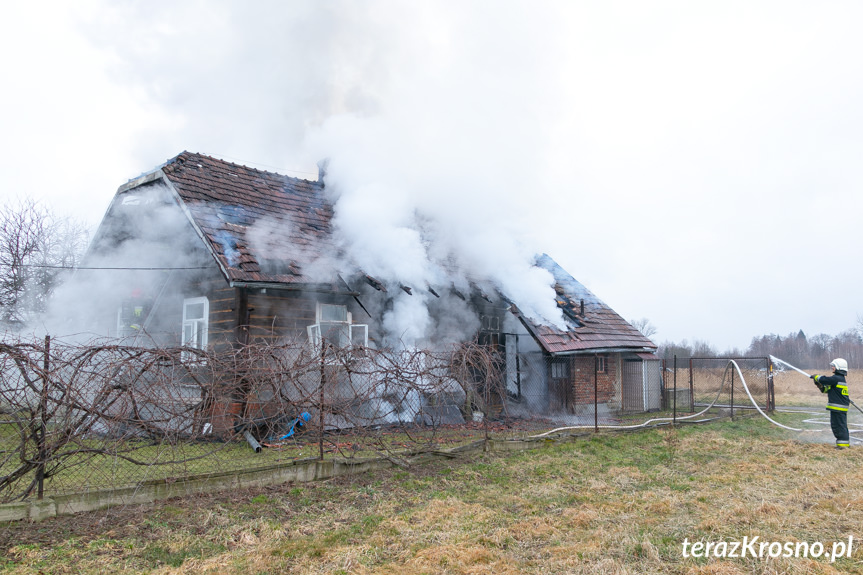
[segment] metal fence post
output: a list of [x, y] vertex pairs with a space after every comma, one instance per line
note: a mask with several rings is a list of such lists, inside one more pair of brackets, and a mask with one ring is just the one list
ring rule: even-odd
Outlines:
[[676, 426], [676, 409], [677, 387], [677, 357], [675, 354], [674, 359], [674, 367], [673, 390], [673, 425]]
[[768, 394], [768, 411], [775, 411], [775, 396], [774, 379], [773, 364], [772, 360], [768, 357], [767, 359], [766, 357], [768, 373], [767, 380]]
[[49, 381], [48, 372], [50, 365], [50, 335], [45, 335], [42, 382], [40, 409], [40, 420], [41, 418], [40, 431], [38, 437], [38, 445], [39, 461], [37, 469], [37, 499], [42, 501], [44, 494], [44, 484], [45, 468], [47, 457], [47, 427], [48, 419], [47, 415], [48, 405], [48, 383]]
[[492, 372], [491, 373], [492, 367], [488, 362], [488, 358], [482, 358], [486, 360], [482, 370], [483, 372], [483, 400], [484, 406], [482, 419], [484, 438], [487, 443], [490, 439], [488, 421], [491, 410], [490, 404], [491, 394], [491, 388], [492, 384], [491, 380]]
[[693, 366], [692, 357], [689, 360], [689, 377], [690, 399], [690, 413], [695, 413], [694, 396], [694, 385], [693, 370]]
[[321, 375], [320, 384], [319, 407], [319, 450], [320, 460], [324, 461], [324, 403], [325, 399], [324, 392], [324, 388], [326, 381], [326, 372], [325, 355], [327, 347], [325, 339], [322, 336], [321, 341]]
[[594, 354], [594, 413], [595, 432], [598, 433], [598, 355]]

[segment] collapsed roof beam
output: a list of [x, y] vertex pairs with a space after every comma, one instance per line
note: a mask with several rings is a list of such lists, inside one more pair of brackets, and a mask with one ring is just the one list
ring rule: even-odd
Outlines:
[[472, 282], [471, 281], [470, 286], [474, 291], [475, 291], [479, 293], [480, 297], [489, 303], [493, 303], [493, 302], [487, 294], [476, 284]]
[[[360, 300], [357, 294], [357, 292], [353, 292], [353, 296], [355, 301], [366, 314], [370, 318], [372, 318], [371, 314], [365, 307]], [[337, 274], [338, 279], [342, 281], [342, 282], [349, 290], [353, 291], [351, 287], [343, 277], [339, 274]]]
[[379, 291], [386, 293], [387, 290], [384, 284], [375, 278], [365, 273], [364, 277], [365, 281], [374, 288]]
[[409, 287], [402, 284], [400, 284], [400, 288], [404, 291], [409, 295], [412, 295], [412, 288]]

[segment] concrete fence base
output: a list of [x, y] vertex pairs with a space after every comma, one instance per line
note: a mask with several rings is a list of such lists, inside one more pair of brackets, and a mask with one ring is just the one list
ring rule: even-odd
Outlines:
[[[37, 521], [52, 517], [102, 509], [109, 507], [151, 503], [155, 501], [190, 495], [293, 482], [305, 482], [362, 473], [405, 464], [401, 461], [384, 458], [365, 459], [301, 460], [286, 464], [238, 472], [218, 473], [144, 482], [134, 486], [57, 495], [39, 500], [28, 500], [0, 505], [0, 523], [24, 520]], [[560, 436], [552, 440], [482, 440], [452, 449], [404, 454], [404, 461], [412, 464], [438, 457], [456, 458], [473, 453], [488, 451], [516, 451], [536, 448], [563, 440], [572, 440], [574, 436]]]

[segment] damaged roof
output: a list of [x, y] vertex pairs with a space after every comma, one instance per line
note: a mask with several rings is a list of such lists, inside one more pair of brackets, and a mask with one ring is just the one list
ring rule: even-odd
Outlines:
[[[334, 215], [333, 202], [327, 198], [323, 181], [311, 181], [256, 169], [200, 154], [184, 151], [156, 170], [121, 186], [120, 193], [160, 180], [173, 190], [182, 208], [229, 281], [233, 285], [251, 284], [284, 286], [334, 283], [339, 271], [325, 264], [336, 259], [338, 247], [333, 240], [331, 222]], [[553, 275], [558, 306], [563, 313], [568, 327], [564, 329], [541, 324], [522, 316], [514, 305], [513, 310], [544, 350], [552, 354], [590, 353], [598, 351], [627, 349], [636, 352], [652, 352], [657, 347], [562, 268], [546, 254], [537, 259], [536, 265], [547, 270]], [[374, 287], [386, 291], [380, 281], [366, 275], [365, 279]], [[491, 302], [479, 286], [471, 284], [480, 296]], [[463, 295], [453, 286], [453, 293], [464, 300]], [[409, 293], [411, 288], [400, 286]], [[439, 297], [432, 287], [430, 292]]]
[[325, 199], [323, 182], [295, 178], [252, 168], [203, 155], [184, 151], [161, 167], [161, 171], [182, 201], [194, 225], [199, 229], [230, 282], [291, 284], [300, 283], [320, 283], [321, 278], [310, 275], [309, 266], [334, 249], [331, 238], [332, 203]]
[[543, 254], [536, 260], [536, 265], [550, 272], [554, 277], [557, 303], [564, 315], [568, 328], [564, 330], [556, 327], [544, 325], [525, 317], [516, 310], [515, 312], [543, 349], [552, 355], [624, 350], [641, 351], [654, 351], [657, 347], [654, 343], [626, 321], [582, 284], [576, 280], [547, 255]]

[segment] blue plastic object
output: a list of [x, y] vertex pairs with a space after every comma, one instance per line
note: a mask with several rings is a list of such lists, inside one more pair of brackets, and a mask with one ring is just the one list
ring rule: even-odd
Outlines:
[[307, 412], [302, 412], [299, 417], [294, 420], [291, 424], [290, 429], [288, 433], [278, 438], [281, 441], [293, 436], [298, 429], [304, 427], [307, 422], [310, 421], [311, 415]]

